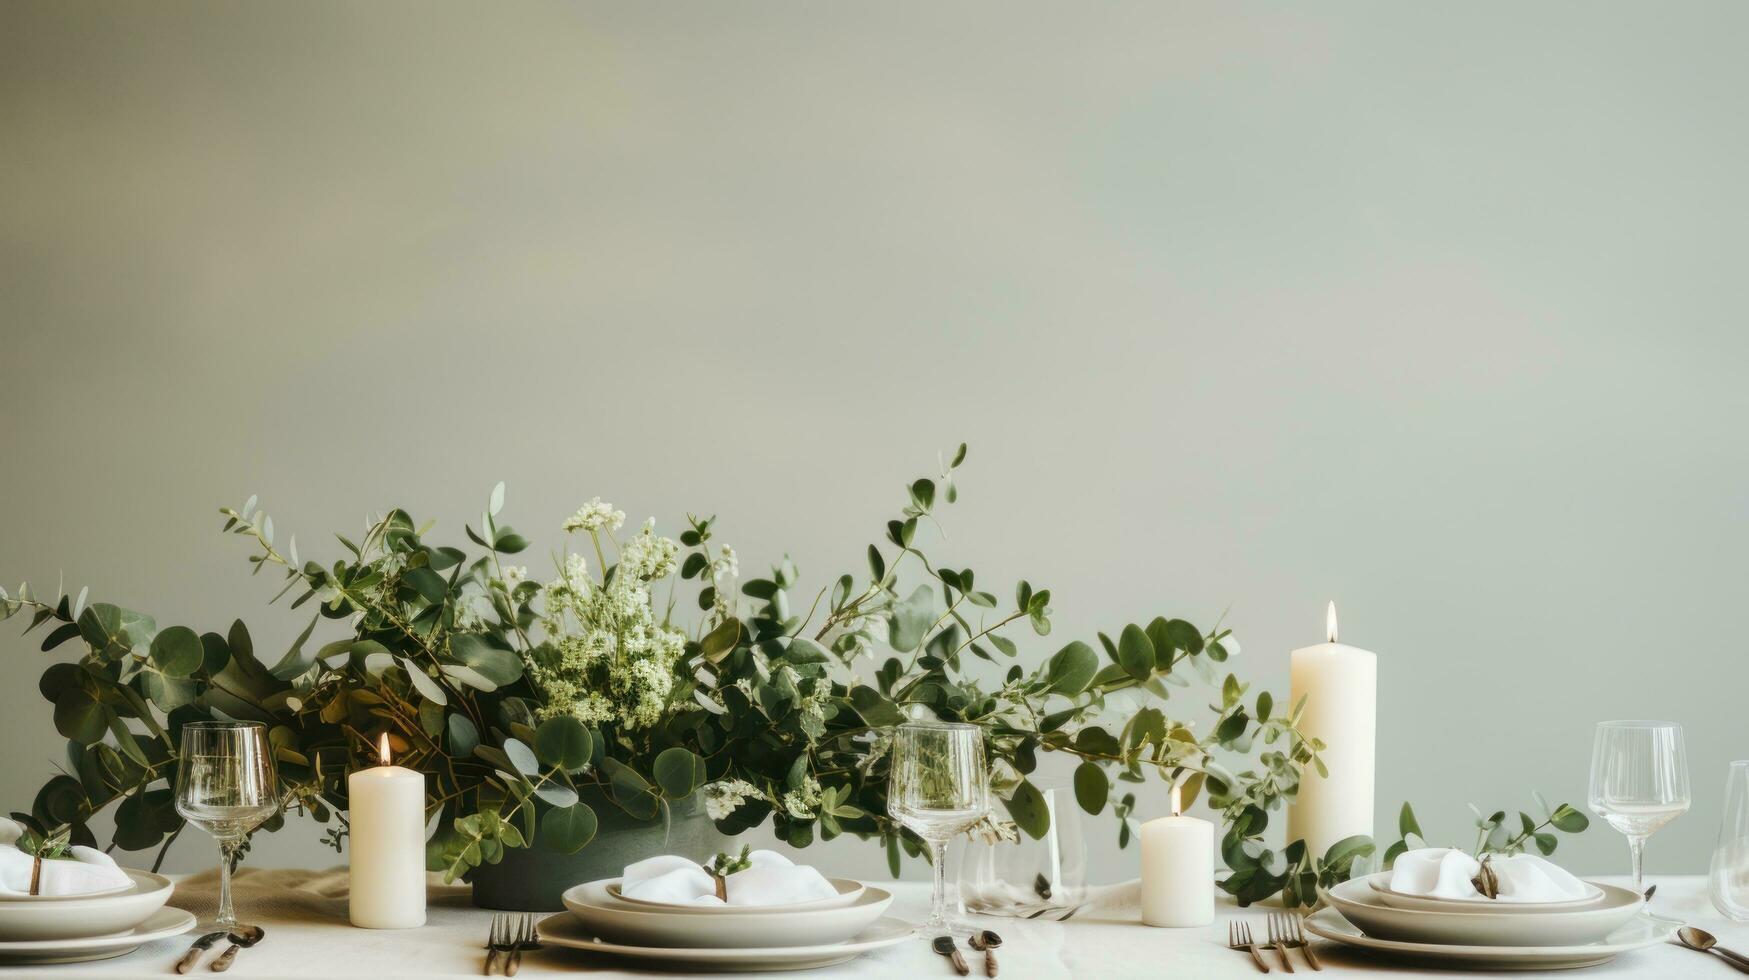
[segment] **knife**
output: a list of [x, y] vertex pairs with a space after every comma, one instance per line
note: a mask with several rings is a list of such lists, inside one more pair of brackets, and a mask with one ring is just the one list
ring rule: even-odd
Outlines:
[[185, 955], [176, 965], [176, 971], [180, 974], [187, 974], [194, 968], [204, 953], [220, 940], [226, 936], [227, 932], [221, 931], [204, 935], [196, 940]]

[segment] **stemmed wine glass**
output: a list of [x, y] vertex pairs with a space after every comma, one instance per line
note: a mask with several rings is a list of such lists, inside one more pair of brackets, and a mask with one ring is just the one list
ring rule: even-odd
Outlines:
[[1691, 798], [1682, 727], [1675, 723], [1651, 721], [1607, 721], [1596, 726], [1589, 789], [1589, 808], [1629, 839], [1635, 893], [1644, 893], [1642, 868], [1644, 844], [1651, 834], [1689, 809]]
[[930, 847], [934, 882], [931, 910], [928, 920], [919, 927], [920, 934], [948, 930], [945, 851], [948, 840], [975, 825], [989, 810], [989, 775], [985, 760], [981, 727], [962, 723], [916, 722], [899, 726], [895, 731], [888, 791], [888, 814], [900, 825], [912, 831]]
[[273, 753], [263, 725], [252, 722], [196, 722], [181, 727], [181, 753], [177, 771], [176, 809], [186, 820], [213, 835], [221, 851], [219, 908], [215, 924], [226, 932], [235, 929], [237, 923], [231, 896], [231, 871], [237, 849], [250, 832], [277, 812], [280, 807]]

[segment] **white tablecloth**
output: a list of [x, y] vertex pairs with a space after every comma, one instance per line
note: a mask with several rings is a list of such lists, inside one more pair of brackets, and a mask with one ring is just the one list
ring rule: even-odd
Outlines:
[[[378, 931], [351, 928], [346, 921], [345, 872], [243, 871], [237, 882], [237, 904], [243, 921], [262, 923], [268, 934], [261, 946], [242, 952], [230, 976], [324, 980], [479, 976], [490, 912], [471, 908], [465, 890], [434, 886], [427, 926], [416, 930]], [[1259, 976], [1249, 957], [1224, 948], [1229, 918], [1249, 918], [1261, 934], [1264, 909], [1241, 910], [1223, 901], [1212, 928], [1180, 930], [1141, 927], [1132, 912], [1122, 910], [1063, 923], [990, 918], [987, 923], [1005, 937], [999, 958], [1003, 978], [1135, 977], [1244, 978]], [[122, 958], [83, 964], [0, 968], [0, 977], [165, 977], [192, 940], [192, 934], [148, 945]], [[1738, 976], [1725, 962], [1667, 944], [1638, 951], [1573, 976], [1658, 978]], [[786, 976], [834, 978], [953, 978], [949, 964], [920, 940], [869, 954], [842, 966]], [[1724, 944], [1749, 952], [1749, 927], [1728, 922], [1712, 910], [1701, 876], [1659, 877], [1654, 911], [1712, 930]], [[547, 949], [525, 954], [520, 978], [588, 972], [592, 977], [652, 976], [649, 969], [630, 970], [614, 961], [572, 950]], [[1325, 977], [1362, 972], [1372, 975], [1480, 977], [1524, 974], [1449, 973], [1384, 960], [1319, 942]], [[892, 914], [919, 921], [929, 900], [925, 884], [881, 882], [897, 895]], [[204, 915], [211, 915], [211, 874], [187, 879], [172, 902]], [[981, 976], [981, 959], [973, 954], [974, 976]], [[1310, 974], [1301, 962], [1297, 977]], [[203, 968], [191, 976], [212, 975]]]

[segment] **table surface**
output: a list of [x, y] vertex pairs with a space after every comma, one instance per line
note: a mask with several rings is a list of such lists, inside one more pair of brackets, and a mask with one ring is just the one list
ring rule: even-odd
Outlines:
[[[230, 976], [338, 980], [353, 978], [480, 976], [482, 945], [492, 913], [470, 907], [463, 893], [434, 895], [425, 927], [398, 931], [355, 930], [334, 913], [309, 917], [248, 913], [273, 901], [243, 877], [236, 900], [246, 919], [257, 918], [268, 930], [268, 939], [239, 957]], [[1261, 933], [1265, 909], [1242, 910], [1224, 901], [1211, 928], [1163, 929], [1142, 927], [1132, 914], [1121, 912], [1063, 923], [986, 918], [1004, 937], [999, 974], [1005, 978], [1102, 977], [1249, 977], [1259, 975], [1248, 956], [1226, 949], [1227, 922], [1236, 916], [1253, 922], [1253, 931]], [[190, 943], [190, 935], [147, 945], [120, 958], [83, 964], [0, 968], [0, 977], [27, 976], [51, 978], [165, 976]], [[1722, 960], [1670, 945], [1659, 945], [1620, 956], [1614, 962], [1572, 974], [1590, 977], [1729, 977], [1738, 975]], [[1710, 905], [1703, 876], [1656, 877], [1655, 912], [1709, 929], [1725, 944], [1749, 950], [1749, 927], [1725, 920]], [[922, 941], [913, 940], [832, 968], [773, 976], [842, 978], [953, 977], [949, 965]], [[564, 949], [548, 949], [524, 954], [522, 978], [585, 972], [596, 977], [683, 975], [635, 968], [596, 955]], [[1364, 972], [1376, 976], [1525, 976], [1474, 972], [1455, 973], [1382, 959], [1321, 941], [1316, 944], [1328, 977]], [[897, 893], [891, 914], [916, 922], [928, 904], [927, 886], [916, 883], [882, 883]], [[974, 954], [974, 975], [983, 973]], [[1299, 976], [1310, 973], [1301, 962]]]

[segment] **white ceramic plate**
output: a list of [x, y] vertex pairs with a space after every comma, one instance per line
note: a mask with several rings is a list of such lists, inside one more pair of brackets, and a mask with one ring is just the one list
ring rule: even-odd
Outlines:
[[1579, 968], [1605, 963], [1621, 953], [1669, 941], [1681, 925], [1678, 921], [1641, 914], [1594, 943], [1563, 946], [1477, 946], [1422, 943], [1385, 940], [1367, 935], [1332, 908], [1324, 908], [1306, 918], [1304, 924], [1307, 932], [1339, 944], [1379, 951], [1447, 966], [1461, 966], [1499, 970], [1546, 970]]
[[102, 896], [66, 898], [50, 902], [0, 902], [0, 942], [50, 941], [111, 935], [132, 930], [165, 905], [173, 890], [173, 884], [162, 876], [143, 871], [127, 870], [134, 883], [134, 891]]
[[197, 920], [193, 914], [177, 908], [159, 908], [135, 926], [113, 935], [84, 938], [71, 938], [52, 940], [0, 942], [0, 963], [56, 964], [104, 959], [129, 953], [145, 943], [182, 934], [194, 928]]
[[900, 943], [914, 936], [914, 926], [893, 918], [882, 918], [847, 942], [837, 944], [767, 948], [669, 948], [620, 944], [604, 940], [568, 913], [556, 913], [538, 923], [539, 936], [544, 943], [615, 956], [684, 965], [691, 970], [750, 972], [813, 969], [849, 961], [862, 953]]
[[1520, 912], [1431, 911], [1397, 908], [1384, 904], [1363, 878], [1340, 883], [1323, 894], [1344, 917], [1371, 937], [1400, 941], [1467, 946], [1572, 946], [1594, 942], [1631, 919], [1645, 905], [1642, 897], [1626, 889], [1603, 885], [1604, 897], [1596, 904], [1586, 908], [1538, 913]]
[[564, 905], [581, 926], [604, 939], [644, 947], [742, 948], [820, 946], [847, 941], [880, 918], [892, 901], [891, 893], [869, 885], [849, 906], [808, 911], [781, 909], [770, 911], [749, 910], [733, 917], [634, 905], [612, 896], [607, 887], [619, 879], [609, 879], [575, 886], [563, 894]]
[[764, 906], [722, 905], [660, 902], [626, 896], [622, 893], [620, 879], [612, 879], [606, 886], [608, 893], [616, 900], [641, 907], [691, 914], [739, 914], [778, 911], [792, 912], [844, 907], [855, 903], [861, 896], [865, 886], [856, 880], [832, 878], [827, 881], [839, 892], [835, 896], [806, 902]]
[[1366, 877], [1366, 881], [1384, 904], [1400, 908], [1428, 911], [1511, 913], [1538, 913], [1585, 908], [1599, 903], [1604, 897], [1603, 889], [1593, 883], [1584, 882], [1589, 892], [1584, 898], [1555, 902], [1518, 902], [1491, 900], [1484, 898], [1450, 898], [1412, 895], [1390, 889], [1388, 885], [1391, 872], [1382, 872]]

